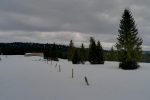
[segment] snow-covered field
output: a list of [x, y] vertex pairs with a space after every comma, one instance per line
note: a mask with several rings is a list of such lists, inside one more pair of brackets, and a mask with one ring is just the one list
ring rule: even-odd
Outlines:
[[[107, 62], [103, 65], [91, 65], [87, 63], [84, 65], [73, 65], [69, 62], [65, 60], [60, 60], [59, 62], [52, 62], [52, 65], [49, 61], [48, 64], [40, 57], [35, 57], [13, 56], [9, 56], [7, 57], [3, 56], [0, 62], [0, 100], [150, 100], [150, 64], [146, 63], [141, 63], [141, 68], [137, 70], [130, 70], [130, 71], [118, 69], [118, 62]], [[84, 76], [86, 76], [88, 80], [90, 85], [88, 87], [84, 80]], [[71, 75], [72, 67], [74, 70], [74, 78], [72, 79]], [[60, 64], [61, 72], [59, 72], [59, 66]]]

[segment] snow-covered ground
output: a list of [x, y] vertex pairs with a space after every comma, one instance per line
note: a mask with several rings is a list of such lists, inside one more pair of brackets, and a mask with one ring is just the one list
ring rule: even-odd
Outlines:
[[[130, 71], [118, 69], [118, 62], [107, 62], [103, 65], [90, 65], [88, 62], [84, 65], [73, 65], [69, 62], [65, 60], [61, 60], [58, 62], [52, 62], [52, 65], [49, 61], [48, 64], [40, 57], [35, 57], [13, 56], [9, 56], [7, 57], [3, 56], [0, 62], [0, 100], [150, 100], [150, 64], [146, 63], [141, 63], [141, 68], [137, 70], [130, 70]], [[86, 76], [89, 82], [90, 86], [87, 86], [84, 80], [84, 76]], [[74, 78], [72, 79], [71, 75], [72, 67], [74, 70]], [[59, 66], [60, 64], [61, 72], [59, 72]]]

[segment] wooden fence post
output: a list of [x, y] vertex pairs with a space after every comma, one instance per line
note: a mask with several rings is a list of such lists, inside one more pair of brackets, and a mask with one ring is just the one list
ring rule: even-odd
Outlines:
[[57, 63], [56, 62], [55, 69], [57, 67]]
[[61, 69], [59, 64], [59, 72], [61, 72]]
[[52, 64], [52, 59], [51, 61], [51, 66]]
[[74, 71], [72, 67], [72, 79], [74, 76]]
[[87, 77], [85, 76], [84, 78], [87, 85], [88, 87], [89, 85], [89, 83]]

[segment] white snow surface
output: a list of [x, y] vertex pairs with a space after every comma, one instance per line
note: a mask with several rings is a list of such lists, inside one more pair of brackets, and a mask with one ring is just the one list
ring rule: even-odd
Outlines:
[[[150, 100], [150, 64], [146, 63], [140, 63], [141, 67], [137, 70], [122, 70], [118, 68], [118, 62], [108, 62], [106, 61], [104, 65], [91, 65], [87, 63], [83, 65], [82, 64], [74, 65], [66, 60], [59, 59], [59, 62], [52, 62], [52, 63], [44, 61], [42, 57], [35, 57], [13, 56], [1, 56], [2, 60], [0, 62], [0, 100]], [[84, 80], [84, 76], [86, 76], [88, 80], [90, 85], [88, 87]], [[74, 79], [71, 76], [72, 67], [74, 70]], [[59, 72], [59, 64], [61, 69], [61, 72]]]

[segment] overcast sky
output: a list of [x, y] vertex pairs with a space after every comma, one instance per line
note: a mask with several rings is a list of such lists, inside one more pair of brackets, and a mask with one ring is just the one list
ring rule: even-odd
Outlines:
[[100, 40], [104, 48], [108, 49], [115, 44], [118, 33], [118, 28], [122, 13], [125, 8], [130, 8], [137, 25], [139, 31], [139, 35], [143, 38], [143, 50], [150, 50], [150, 6], [150, 0], [0, 0], [0, 42], [30, 42], [51, 43], [68, 44], [71, 39], [74, 40], [76, 46], [81, 45], [82, 41], [85, 45], [87, 45], [90, 37], [93, 36], [96, 40]]

